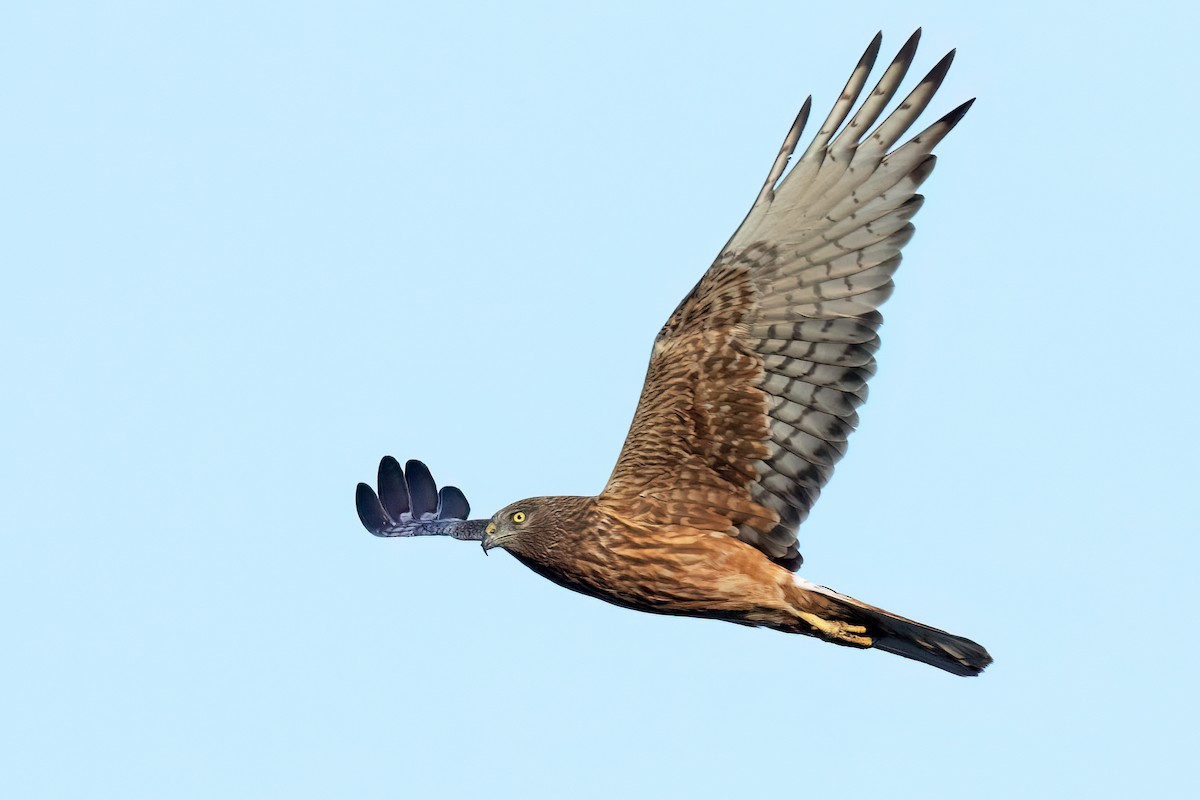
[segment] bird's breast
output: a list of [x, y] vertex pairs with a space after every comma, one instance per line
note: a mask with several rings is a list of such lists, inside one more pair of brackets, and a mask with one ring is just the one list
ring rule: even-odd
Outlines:
[[788, 605], [781, 584], [791, 579], [791, 574], [768, 561], [760, 551], [726, 534], [666, 526], [644, 529], [621, 525], [558, 540], [555, 546], [534, 556], [513, 553], [515, 557], [535, 572], [563, 587], [624, 607], [658, 613], [721, 618], [753, 622], [763, 613], [772, 614]]

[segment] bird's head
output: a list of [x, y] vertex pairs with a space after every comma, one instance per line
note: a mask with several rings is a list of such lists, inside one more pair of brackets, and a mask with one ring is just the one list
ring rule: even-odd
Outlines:
[[593, 502], [593, 498], [578, 497], [537, 497], [519, 501], [508, 506], [493, 515], [486, 529], [482, 544], [485, 552], [496, 547], [500, 547], [512, 553], [529, 557], [536, 557], [553, 546], [564, 535], [570, 535], [584, 527], [583, 515]]
[[552, 515], [552, 511], [546, 508], [545, 498], [531, 498], [511, 504], [493, 515], [486, 529], [482, 545], [485, 552], [497, 547], [518, 553], [529, 546], [537, 535], [543, 516]]

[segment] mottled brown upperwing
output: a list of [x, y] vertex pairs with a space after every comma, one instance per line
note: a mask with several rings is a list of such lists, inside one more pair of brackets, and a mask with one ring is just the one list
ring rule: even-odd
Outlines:
[[738, 253], [727, 253], [717, 260], [673, 313], [656, 338], [643, 390], [627, 439], [609, 481], [598, 500], [624, 516], [740, 535], [743, 529], [766, 535], [780, 523], [778, 514], [754, 501], [749, 490], [758, 477], [757, 462], [769, 457], [769, 396], [759, 387], [764, 379], [763, 359], [750, 345], [745, 321], [756, 301], [751, 274], [776, 258], [772, 249], [758, 244]]
[[924, 201], [916, 190], [935, 167], [932, 151], [965, 114], [972, 101], [960, 105], [899, 147], [894, 147], [925, 109], [945, 77], [954, 53], [945, 55], [887, 117], [876, 125], [886, 106], [896, 97], [916, 50], [919, 31], [908, 40], [871, 91], [863, 94], [880, 45], [878, 35], [863, 55], [826, 120], [793, 168], [784, 174], [808, 116], [808, 102], [797, 117], [752, 208], [722, 254], [672, 316], [657, 338], [641, 400], [623, 451], [600, 501], [674, 520], [719, 518], [731, 532], [790, 570], [802, 564], [795, 534], [844, 453], [875, 366], [881, 306], [890, 295], [903, 248], [915, 232], [910, 221]]

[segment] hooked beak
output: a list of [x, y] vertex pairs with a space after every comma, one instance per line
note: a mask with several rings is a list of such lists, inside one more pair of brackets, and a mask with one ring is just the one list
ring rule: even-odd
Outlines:
[[491, 521], [485, 529], [485, 535], [481, 542], [483, 550], [485, 554], [491, 549], [498, 546], [498, 541], [494, 535], [496, 533], [497, 527], [495, 523]]

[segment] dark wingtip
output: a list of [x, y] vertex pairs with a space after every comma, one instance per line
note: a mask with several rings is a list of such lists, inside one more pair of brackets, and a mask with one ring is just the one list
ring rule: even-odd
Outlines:
[[432, 514], [436, 512], [438, 500], [437, 486], [427, 466], [419, 460], [408, 460], [405, 466], [405, 473], [410, 505], [410, 511], [414, 518], [419, 520], [424, 514]]
[[868, 69], [872, 68], [881, 48], [882, 40], [882, 32], [880, 29], [873, 38], [860, 59], [857, 66], [860, 67], [866, 65]]
[[390, 523], [374, 490], [367, 483], [358, 483], [356, 490], [356, 507], [359, 518], [364, 527], [371, 533], [377, 536], [381, 536]]
[[893, 60], [893, 64], [903, 65], [905, 71], [905, 75], [915, 56], [921, 36], [921, 30], [919, 27], [904, 43]]
[[971, 98], [943, 116], [938, 122], [946, 124], [948, 129], [953, 129], [966, 114], [975, 102], [976, 98]]
[[438, 494], [438, 503], [436, 518], [440, 520], [452, 519], [464, 520], [469, 516], [470, 506], [463, 492], [454, 486], [444, 486]]
[[922, 80], [920, 84], [933, 84], [935, 89], [941, 85], [952, 64], [956, 54], [956, 50], [952, 49], [937, 62], [930, 70]]
[[356, 491], [356, 507], [361, 523], [372, 534], [383, 537], [447, 536], [459, 539], [481, 540], [489, 520], [468, 520], [470, 506], [463, 492], [456, 487], [448, 486], [439, 491], [427, 466], [419, 460], [409, 460], [402, 468], [398, 461], [389, 455], [380, 460], [378, 494], [367, 483], [358, 483]]
[[393, 456], [384, 456], [380, 462], [378, 472], [378, 481], [379, 501], [384, 511], [393, 523], [400, 521], [402, 514], [409, 511], [410, 504], [409, 495], [402, 469], [398, 461]]

